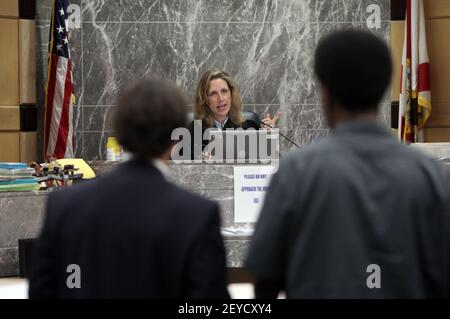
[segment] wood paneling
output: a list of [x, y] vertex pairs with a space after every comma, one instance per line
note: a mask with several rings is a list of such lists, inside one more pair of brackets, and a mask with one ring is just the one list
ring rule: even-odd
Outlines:
[[35, 132], [21, 132], [20, 135], [20, 162], [24, 162], [28, 163], [33, 162], [37, 160], [37, 133]]
[[427, 44], [430, 61], [431, 82], [432, 112], [430, 117], [426, 124], [426, 127], [424, 132], [425, 142], [450, 142], [450, 59], [450, 42], [449, 38], [450, 26], [450, 18], [443, 19], [427, 19], [426, 26], [427, 30]]
[[442, 103], [443, 102], [433, 102], [432, 107], [432, 113], [426, 124], [426, 127], [441, 127], [450, 126], [450, 103], [446, 102]]
[[0, 94], [0, 105], [19, 105], [19, 69], [18, 54], [19, 50], [18, 39], [18, 19], [6, 19], [0, 18]]
[[441, 18], [445, 17], [446, 18], [450, 18], [450, 0], [424, 0], [424, 7], [425, 15], [427, 19]]
[[19, 57], [20, 79], [20, 104], [27, 103], [36, 103], [36, 69], [35, 46], [35, 24], [34, 20], [23, 20], [22, 18], [19, 22]]
[[391, 85], [391, 97], [392, 101], [399, 101], [400, 87], [401, 64], [403, 45], [404, 33], [404, 29], [405, 25], [404, 21], [391, 21], [391, 49], [393, 64], [393, 73]]
[[19, 15], [19, 9], [18, 0], [0, 0], [0, 17], [16, 17], [16, 19]]
[[425, 142], [429, 143], [436, 142], [450, 142], [450, 127], [442, 127], [440, 128], [425, 128], [424, 131], [424, 138]]
[[0, 161], [9, 162], [19, 162], [20, 158], [19, 154], [20, 132], [0, 132]]
[[20, 130], [20, 107], [18, 106], [0, 106], [0, 131], [16, 131]]
[[428, 50], [429, 54], [430, 62], [431, 82], [432, 100], [433, 103], [438, 102], [450, 102], [450, 19], [440, 19], [436, 20], [428, 20], [426, 25]]

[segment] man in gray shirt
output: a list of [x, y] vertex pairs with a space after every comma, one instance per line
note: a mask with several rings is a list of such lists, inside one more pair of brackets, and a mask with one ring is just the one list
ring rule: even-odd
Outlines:
[[257, 298], [276, 297], [279, 291], [285, 291], [287, 298], [410, 298], [449, 297], [449, 233], [450, 225], [449, 178], [441, 165], [393, 139], [388, 131], [376, 123], [377, 106], [389, 85], [392, 67], [389, 50], [382, 40], [370, 33], [350, 30], [332, 34], [321, 40], [315, 53], [315, 68], [321, 100], [332, 134], [327, 138], [291, 154], [283, 159], [278, 172], [271, 182], [245, 265], [255, 279], [255, 294]]

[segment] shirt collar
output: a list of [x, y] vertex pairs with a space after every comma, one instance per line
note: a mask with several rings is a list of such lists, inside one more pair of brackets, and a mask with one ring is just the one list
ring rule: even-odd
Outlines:
[[228, 115], [225, 120], [224, 119], [223, 123], [220, 122], [216, 120], [214, 122], [214, 126], [219, 129], [223, 129], [225, 126], [228, 120]]
[[167, 177], [169, 172], [169, 170], [168, 166], [163, 160], [157, 159], [152, 159], [150, 162], [161, 172], [164, 177]]
[[356, 120], [354, 121], [350, 121], [342, 123], [336, 126], [334, 130], [333, 129], [334, 134], [339, 135], [344, 135], [348, 133], [355, 133], [355, 132], [364, 134], [377, 135], [384, 135], [391, 136], [387, 129], [375, 122]]

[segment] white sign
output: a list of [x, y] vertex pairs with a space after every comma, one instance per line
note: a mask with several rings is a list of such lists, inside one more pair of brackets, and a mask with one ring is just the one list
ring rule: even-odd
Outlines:
[[278, 168], [274, 166], [234, 166], [234, 223], [252, 223], [257, 221], [271, 178]]

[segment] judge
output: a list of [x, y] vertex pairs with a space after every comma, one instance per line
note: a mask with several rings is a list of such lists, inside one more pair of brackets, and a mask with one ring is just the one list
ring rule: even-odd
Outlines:
[[[268, 129], [275, 127], [282, 112], [278, 112], [275, 116], [271, 117], [270, 114], [266, 114], [264, 119], [255, 121], [249, 120], [244, 120], [242, 116], [242, 104], [239, 92], [235, 81], [229, 74], [224, 71], [216, 69], [205, 71], [198, 84], [194, 104], [194, 120], [201, 120], [202, 130], [202, 136], [206, 129], [215, 128], [220, 130], [241, 128], [246, 129], [252, 128], [257, 129], [261, 128]], [[189, 128], [192, 137], [194, 137], [194, 121], [190, 123]], [[209, 142], [209, 140], [202, 140], [202, 151]], [[192, 145], [191, 157], [194, 158], [194, 142]], [[197, 139], [192, 138], [193, 142]]]

